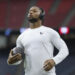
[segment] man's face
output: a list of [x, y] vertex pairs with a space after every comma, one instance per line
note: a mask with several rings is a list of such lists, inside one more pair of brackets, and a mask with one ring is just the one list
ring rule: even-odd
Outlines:
[[28, 15], [29, 20], [30, 19], [35, 19], [33, 18], [38, 19], [41, 12], [41, 10], [37, 7], [33, 6], [35, 7], [30, 8]]

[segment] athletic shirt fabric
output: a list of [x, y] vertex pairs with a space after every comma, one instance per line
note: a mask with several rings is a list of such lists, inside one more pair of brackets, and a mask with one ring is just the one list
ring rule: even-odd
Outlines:
[[[65, 43], [61, 38], [58, 33], [59, 32], [57, 32], [51, 28], [45, 26], [41, 26], [37, 28], [32, 29], [30, 28], [29, 28], [22, 33], [18, 38], [16, 44], [17, 47], [19, 47], [23, 48], [25, 55], [25, 63], [24, 61], [25, 65], [24, 63], [25, 67], [25, 75], [56, 75], [55, 68], [54, 66], [50, 71], [46, 71], [43, 69], [43, 65], [45, 61], [49, 59], [53, 59], [55, 61], [56, 65], [58, 64], [67, 57], [69, 53], [68, 50], [68, 49]], [[59, 51], [58, 54], [55, 56], [53, 56], [54, 49], [54, 45]]]

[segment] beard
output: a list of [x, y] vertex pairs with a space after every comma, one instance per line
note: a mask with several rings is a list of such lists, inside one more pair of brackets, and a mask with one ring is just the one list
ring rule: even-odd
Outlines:
[[38, 18], [30, 18], [32, 19], [28, 18], [28, 21], [32, 23], [34, 23], [38, 21]]

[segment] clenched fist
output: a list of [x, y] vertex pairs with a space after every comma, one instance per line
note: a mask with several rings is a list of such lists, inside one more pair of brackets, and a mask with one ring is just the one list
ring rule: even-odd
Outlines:
[[43, 67], [45, 71], [49, 71], [50, 70], [55, 66], [55, 63], [53, 59], [48, 59], [50, 60], [46, 60], [44, 63], [44, 66]]

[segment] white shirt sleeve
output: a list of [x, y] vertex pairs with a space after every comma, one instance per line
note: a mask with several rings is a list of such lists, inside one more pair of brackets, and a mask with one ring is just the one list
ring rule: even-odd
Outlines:
[[[17, 41], [16, 39], [16, 47], [19, 47], [23, 49], [23, 46], [21, 42], [21, 37], [18, 37]], [[8, 65], [17, 65], [21, 64], [22, 60], [19, 61], [15, 63], [11, 64]], [[14, 53], [15, 51], [14, 50], [16, 49], [13, 49]]]
[[69, 52], [66, 44], [61, 38], [57, 32], [55, 31], [52, 35], [52, 39], [51, 40], [53, 45], [59, 50], [58, 54], [54, 57], [53, 58], [56, 64], [59, 64], [61, 62], [68, 56]]
[[19, 36], [16, 41], [16, 47], [18, 47], [23, 48], [22, 41], [21, 43], [22, 36]]

